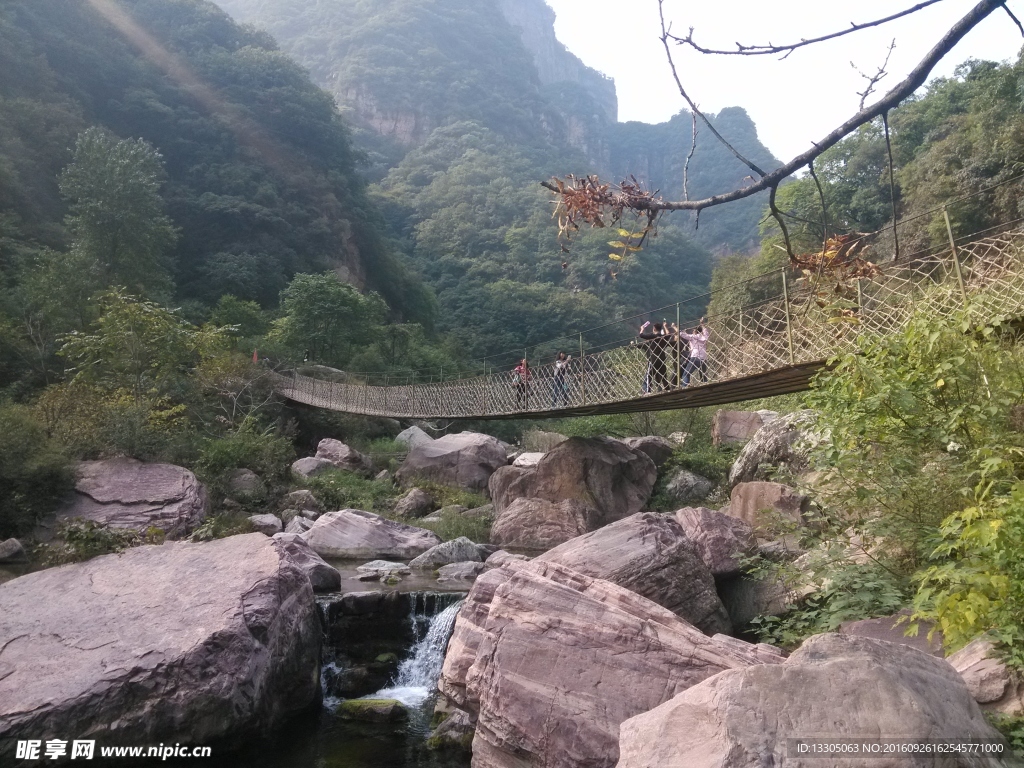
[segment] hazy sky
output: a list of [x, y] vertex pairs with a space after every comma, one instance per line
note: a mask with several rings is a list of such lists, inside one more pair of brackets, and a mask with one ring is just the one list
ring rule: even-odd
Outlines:
[[[774, 57], [704, 56], [677, 46], [673, 52], [685, 87], [701, 109], [714, 112], [732, 105], [744, 107], [755, 121], [761, 140], [783, 161], [789, 160], [857, 111], [864, 82], [851, 65], [851, 60], [864, 73], [873, 74], [884, 60], [891, 40], [896, 42], [885, 79], [880, 84], [882, 94], [895, 85], [960, 17], [976, 4], [976, 0], [944, 0], [917, 13], [878, 28], [861, 31], [836, 40], [798, 50], [783, 62]], [[660, 41], [656, 0], [546, 0], [557, 13], [556, 32], [560, 40], [585, 63], [616, 79], [620, 119], [662, 123], [685, 106], [673, 82]], [[736, 43], [793, 42], [885, 16], [918, 3], [913, 0], [665, 0], [666, 15], [680, 36], [693, 26], [697, 42], [706, 47], [731, 48]], [[933, 76], [949, 76], [957, 64], [969, 58], [1014, 59], [1024, 40], [1006, 13], [998, 11], [973, 30], [933, 72]], [[1024, 20], [1024, 0], [1010, 0], [1008, 6]]]

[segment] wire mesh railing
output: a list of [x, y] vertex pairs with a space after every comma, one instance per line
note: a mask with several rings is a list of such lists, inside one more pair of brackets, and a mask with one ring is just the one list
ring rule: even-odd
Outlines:
[[[822, 301], [813, 277], [796, 280], [785, 269], [761, 276], [763, 301], [706, 318], [707, 339], [672, 335], [638, 338], [602, 350], [573, 354], [564, 364], [549, 363], [532, 368], [527, 376], [508, 371], [429, 382], [386, 386], [367, 383], [327, 369], [308, 375], [296, 371], [274, 374], [275, 391], [286, 398], [313, 406], [358, 414], [399, 418], [509, 418], [654, 409], [655, 400], [664, 408], [732, 402], [737, 391], [729, 382], [747, 381], [746, 393], [757, 392], [757, 381], [779, 371], [814, 368], [839, 352], [855, 350], [859, 337], [897, 333], [919, 308], [944, 316], [969, 304], [973, 311], [1016, 316], [1024, 310], [1024, 230], [1020, 228], [963, 244], [911, 255], [881, 267], [878, 275], [853, 281], [843, 301]], [[793, 379], [792, 388], [806, 388], [806, 377]]]

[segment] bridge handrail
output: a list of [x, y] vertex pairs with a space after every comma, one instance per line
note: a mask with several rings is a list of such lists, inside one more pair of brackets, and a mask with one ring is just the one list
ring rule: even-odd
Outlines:
[[[927, 306], [936, 313], [947, 313], [968, 303], [1013, 314], [1024, 310], [1024, 230], [1016, 229], [936, 252], [915, 255], [885, 266], [877, 277], [855, 280], [843, 299], [822, 301], [812, 279], [788, 283], [785, 271], [778, 273], [778, 295], [749, 306], [708, 318], [707, 371], [702, 382], [693, 377], [687, 391], [716, 386], [824, 361], [839, 352], [855, 349], [859, 336], [891, 334], [903, 327], [917, 307]], [[573, 359], [562, 376], [557, 376], [553, 362], [534, 367], [528, 386], [518, 388], [510, 370], [436, 382], [384, 386], [365, 383], [329, 381], [296, 373], [273, 373], [275, 391], [287, 398], [309, 405], [359, 414], [397, 418], [505, 418], [516, 415], [531, 417], [585, 409], [603, 410], [615, 404], [628, 404], [642, 410], [646, 399], [669, 392], [682, 393], [686, 362], [670, 342], [662, 355], [665, 377], [650, 369], [651, 344], [633, 342]]]

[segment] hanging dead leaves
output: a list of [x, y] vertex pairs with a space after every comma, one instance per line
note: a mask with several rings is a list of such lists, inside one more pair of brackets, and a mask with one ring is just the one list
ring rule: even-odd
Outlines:
[[860, 309], [857, 286], [860, 280], [870, 280], [882, 274], [881, 267], [863, 257], [869, 237], [860, 233], [851, 233], [827, 238], [821, 251], [791, 257], [791, 264], [801, 273], [797, 283], [803, 283], [814, 303], [830, 315], [829, 322], [843, 324], [858, 324]]
[[[555, 194], [553, 216], [558, 222], [558, 240], [561, 253], [571, 253], [570, 248], [576, 236], [585, 224], [595, 228], [614, 228], [617, 238], [609, 241], [609, 246], [615, 250], [608, 255], [612, 262], [621, 262], [630, 254], [641, 250], [648, 237], [656, 235], [656, 227], [659, 211], [651, 209], [651, 203], [659, 199], [656, 191], [650, 192], [633, 176], [617, 185], [601, 181], [597, 175], [579, 177], [570, 174], [564, 178], [555, 177], [541, 184]], [[609, 269], [611, 279], [616, 279], [617, 271]], [[569, 266], [565, 260], [562, 265], [563, 270]]]

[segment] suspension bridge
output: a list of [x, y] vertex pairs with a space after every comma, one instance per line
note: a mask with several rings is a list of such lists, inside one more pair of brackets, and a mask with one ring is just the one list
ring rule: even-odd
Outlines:
[[986, 318], [996, 314], [1013, 318], [1024, 314], [1024, 227], [972, 239], [955, 240], [950, 232], [948, 245], [879, 265], [878, 273], [846, 284], [843, 298], [823, 300], [830, 290], [809, 274], [795, 280], [788, 269], [759, 275], [753, 303], [706, 318], [709, 331], [705, 376], [695, 376], [685, 385], [686, 356], [671, 343], [659, 346], [664, 377], [651, 376], [651, 345], [634, 337], [597, 350], [585, 348], [582, 333], [573, 358], [560, 375], [552, 362], [534, 367], [527, 387], [519, 386], [510, 370], [394, 384], [340, 371], [302, 369], [272, 374], [275, 392], [295, 402], [348, 413], [382, 417], [428, 419], [531, 419], [679, 409], [724, 404], [802, 391], [834, 355], [857, 350], [860, 338], [898, 333], [918, 310], [945, 316], [966, 307]]

